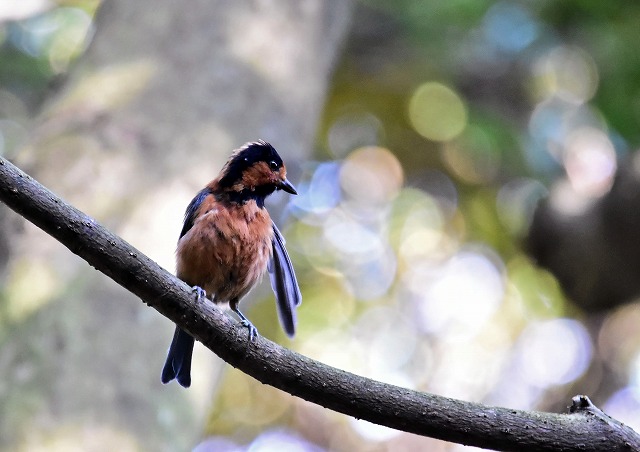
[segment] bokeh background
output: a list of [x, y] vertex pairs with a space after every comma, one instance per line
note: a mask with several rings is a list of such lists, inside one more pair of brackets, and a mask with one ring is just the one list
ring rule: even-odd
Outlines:
[[[215, 176], [231, 149], [250, 139], [267, 138], [281, 151], [300, 196], [279, 196], [269, 206], [285, 234], [303, 293], [298, 335], [291, 342], [279, 331], [270, 290], [265, 282], [242, 305], [263, 335], [315, 359], [355, 373], [421, 391], [506, 407], [564, 412], [574, 394], [584, 393], [610, 415], [640, 430], [640, 305], [637, 287], [617, 279], [603, 284], [601, 262], [614, 262], [605, 271], [640, 280], [640, 267], [612, 251], [610, 234], [621, 237], [604, 207], [617, 201], [616, 218], [634, 216], [637, 184], [617, 185], [621, 172], [633, 180], [640, 167], [635, 151], [640, 141], [640, 3], [590, 0], [480, 1], [428, 1], [286, 2], [194, 2], [191, 8], [144, 2], [132, 11], [117, 1], [107, 2], [96, 16], [99, 1], [5, 1], [0, 8], [0, 152], [171, 270], [182, 213], [192, 194]], [[414, 436], [342, 416], [260, 384], [199, 347], [195, 353], [192, 389], [160, 385], [159, 374], [174, 326], [82, 263], [54, 241], [0, 205], [0, 446], [5, 450], [49, 450], [396, 451], [409, 450], [460, 451], [472, 448]], [[637, 248], [637, 230], [630, 226], [621, 248]], [[199, 34], [210, 40], [198, 46]]]

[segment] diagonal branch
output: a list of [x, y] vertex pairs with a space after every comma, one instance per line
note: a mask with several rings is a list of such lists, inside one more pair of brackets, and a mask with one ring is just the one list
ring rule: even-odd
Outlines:
[[539, 451], [625, 451], [640, 450], [640, 435], [600, 411], [584, 396], [575, 397], [570, 414], [556, 414], [515, 410], [467, 402], [414, 391], [383, 383], [333, 368], [289, 350], [261, 337], [248, 344], [246, 331], [211, 303], [198, 303], [190, 288], [126, 242], [103, 227], [88, 216], [65, 202], [0, 156], [0, 200], [59, 241], [94, 267], [140, 298], [150, 306], [182, 327], [227, 362], [260, 381], [312, 402], [342, 413], [400, 430], [453, 442], [500, 450]]

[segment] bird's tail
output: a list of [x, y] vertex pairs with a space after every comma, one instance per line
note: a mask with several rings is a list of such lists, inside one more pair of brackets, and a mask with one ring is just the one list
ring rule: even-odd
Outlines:
[[164, 385], [175, 378], [180, 385], [186, 388], [190, 386], [191, 382], [190, 370], [191, 368], [192, 355], [194, 344], [194, 338], [186, 332], [177, 326], [170, 346], [165, 364], [162, 371], [161, 380]]

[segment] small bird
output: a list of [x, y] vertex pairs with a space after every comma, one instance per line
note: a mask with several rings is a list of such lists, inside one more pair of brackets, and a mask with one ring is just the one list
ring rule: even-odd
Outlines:
[[[242, 325], [248, 328], [250, 342], [257, 334], [257, 330], [238, 308], [239, 302], [260, 279], [268, 268], [275, 296], [280, 322], [288, 336], [294, 336], [296, 323], [296, 308], [301, 302], [301, 295], [292, 264], [285, 248], [284, 239], [265, 208], [265, 198], [277, 190], [283, 190], [291, 194], [298, 194], [286, 177], [286, 168], [281, 158], [271, 144], [260, 140], [248, 143], [234, 151], [216, 179], [212, 181], [195, 196], [186, 209], [183, 226], [177, 246], [177, 276], [192, 287], [199, 298], [206, 297], [217, 303], [229, 303], [230, 308], [240, 317]], [[190, 372], [194, 338], [177, 326], [161, 376], [162, 384], [176, 379], [181, 386], [189, 388], [191, 381]]]

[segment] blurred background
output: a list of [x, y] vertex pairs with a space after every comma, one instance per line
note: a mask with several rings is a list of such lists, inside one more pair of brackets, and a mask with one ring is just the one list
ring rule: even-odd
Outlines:
[[[264, 336], [322, 362], [362, 375], [420, 391], [513, 408], [565, 412], [573, 395], [584, 394], [613, 417], [640, 430], [640, 156], [635, 153], [640, 141], [640, 3], [590, 0], [468, 1], [369, 0], [193, 1], [188, 6], [172, 1], [18, 0], [0, 4], [0, 152], [60, 195], [107, 226], [172, 272], [183, 212], [194, 193], [215, 176], [233, 148], [259, 137], [273, 142], [287, 164], [299, 196], [275, 195], [269, 206], [286, 239], [303, 291], [297, 336], [291, 341], [279, 330], [271, 292], [266, 281], [243, 302], [244, 310]], [[174, 325], [0, 204], [0, 446], [3, 450], [392, 451], [464, 451], [472, 448], [406, 434], [334, 413], [258, 383], [197, 345], [191, 389], [160, 385], [159, 376]]]

